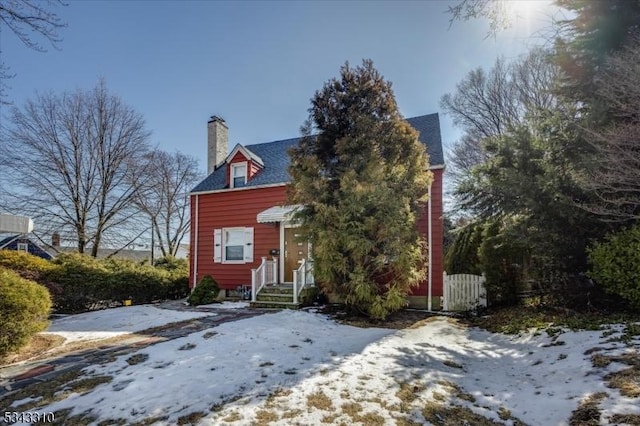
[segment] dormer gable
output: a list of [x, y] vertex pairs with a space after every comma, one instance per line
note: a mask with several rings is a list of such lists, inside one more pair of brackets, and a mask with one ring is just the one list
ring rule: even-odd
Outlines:
[[264, 164], [263, 160], [249, 149], [239, 144], [237, 144], [228, 156], [225, 161], [227, 169], [226, 174], [227, 188], [236, 188], [245, 186], [257, 173], [264, 168]]

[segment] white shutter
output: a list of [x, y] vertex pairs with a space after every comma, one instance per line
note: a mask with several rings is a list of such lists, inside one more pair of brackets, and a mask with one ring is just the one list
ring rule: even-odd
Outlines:
[[218, 263], [222, 262], [222, 229], [215, 229], [214, 232], [214, 263]]
[[253, 234], [254, 230], [253, 227], [246, 227], [244, 232], [245, 236], [244, 259], [245, 262], [253, 262], [253, 251], [254, 253]]

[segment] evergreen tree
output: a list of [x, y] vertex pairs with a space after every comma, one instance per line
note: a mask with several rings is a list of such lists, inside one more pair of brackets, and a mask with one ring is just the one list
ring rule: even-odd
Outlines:
[[416, 221], [431, 179], [425, 147], [418, 141], [418, 134], [400, 115], [391, 87], [374, 67], [372, 61], [366, 59], [361, 66], [352, 69], [347, 62], [341, 69], [339, 79], [331, 79], [314, 95], [300, 145], [290, 151], [291, 201], [304, 206], [296, 215], [302, 226], [301, 231], [313, 245], [314, 275], [326, 291], [343, 296], [347, 307], [378, 319], [384, 319], [390, 312], [403, 308], [407, 293], [424, 278], [425, 246], [416, 229]]

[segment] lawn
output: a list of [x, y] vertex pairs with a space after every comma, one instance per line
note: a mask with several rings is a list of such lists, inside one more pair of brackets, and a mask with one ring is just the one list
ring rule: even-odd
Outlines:
[[[514, 335], [497, 334], [445, 317], [432, 317], [401, 330], [356, 327], [339, 323], [324, 314], [311, 311], [282, 311], [224, 324], [180, 338], [146, 347], [52, 384], [44, 397], [34, 388], [1, 402], [11, 404], [9, 410], [54, 411], [60, 424], [86, 424], [92, 421], [104, 424], [268, 424], [328, 424], [399, 425], [432, 423], [437, 425], [476, 424], [521, 424], [540, 425], [620, 423], [640, 424], [640, 336], [629, 331], [634, 324], [602, 326], [600, 330], [574, 331], [554, 327], [549, 333], [532, 330]], [[110, 310], [115, 317], [122, 310]], [[78, 329], [79, 321], [69, 321]]]

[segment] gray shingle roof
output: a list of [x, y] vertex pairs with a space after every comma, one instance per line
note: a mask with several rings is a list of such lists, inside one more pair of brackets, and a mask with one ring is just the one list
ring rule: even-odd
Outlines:
[[[264, 161], [264, 168], [252, 179], [245, 185], [248, 187], [290, 182], [290, 178], [287, 172], [289, 162], [288, 149], [298, 144], [300, 137], [290, 139], [244, 146]], [[405, 119], [420, 133], [419, 140], [425, 144], [430, 158], [430, 166], [437, 166], [444, 165], [444, 161], [438, 113]], [[226, 188], [226, 163], [215, 170], [193, 189], [192, 193], [220, 190]]]

